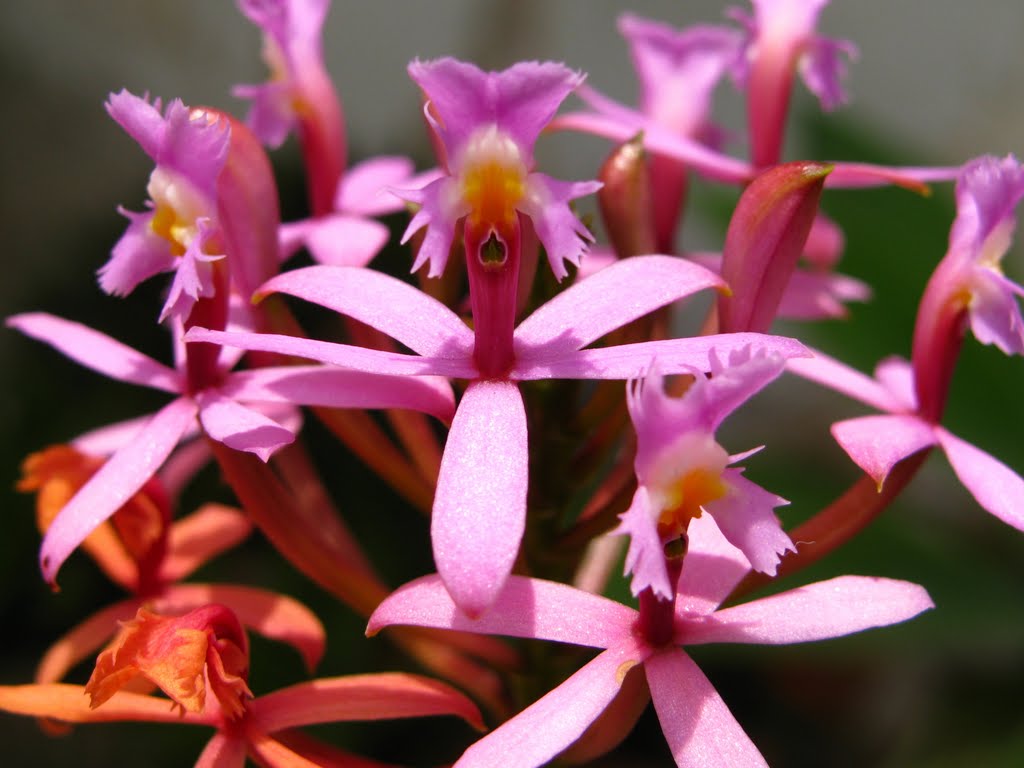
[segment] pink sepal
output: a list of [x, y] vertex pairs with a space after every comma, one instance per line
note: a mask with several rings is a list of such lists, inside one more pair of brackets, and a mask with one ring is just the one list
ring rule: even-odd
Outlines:
[[881, 487], [892, 468], [898, 462], [922, 449], [938, 442], [935, 428], [919, 418], [911, 415], [873, 415], [837, 422], [830, 427], [833, 436], [854, 462], [870, 476]]
[[205, 390], [194, 397], [199, 410], [199, 419], [207, 435], [233, 449], [250, 452], [266, 462], [276, 450], [295, 441], [295, 435], [289, 430], [266, 416], [231, 399], [225, 397], [215, 390]]
[[957, 476], [981, 506], [996, 517], [1019, 530], [1024, 530], [1024, 479], [1004, 464], [988, 454], [939, 427], [935, 430], [939, 441]]

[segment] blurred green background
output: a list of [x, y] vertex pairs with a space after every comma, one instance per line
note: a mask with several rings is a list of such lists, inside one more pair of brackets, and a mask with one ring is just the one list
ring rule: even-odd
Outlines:
[[[816, 645], [787, 648], [702, 647], [693, 654], [771, 764], [781, 766], [1011, 766], [1024, 764], [1024, 538], [982, 511], [957, 483], [943, 458], [934, 456], [901, 500], [858, 540], [797, 580], [856, 573], [911, 579], [927, 586], [939, 609], [900, 627]], [[241, 110], [228, 93], [232, 84], [262, 80], [258, 35], [226, 3], [15, 1], [0, 8], [0, 81], [5, 95], [0, 212], [8, 268], [0, 288], [1, 313], [46, 310], [97, 327], [165, 361], [170, 357], [155, 319], [160, 280], [125, 300], [106, 299], [96, 288], [93, 275], [124, 228], [114, 206], [141, 207], [150, 161], [101, 110], [107, 92], [121, 88]], [[1024, 18], [1012, 3], [988, 5], [983, 18], [921, 0], [894, 7], [874, 0], [826, 9], [825, 32], [856, 38], [865, 59], [852, 67], [853, 107], [821, 118], [806, 95], [798, 96], [789, 156], [901, 163], [957, 163], [978, 152], [1023, 151], [1021, 52], [1011, 43]], [[336, 3], [326, 32], [328, 61], [346, 104], [353, 160], [383, 152], [412, 154], [421, 168], [430, 162], [415, 90], [403, 72], [407, 59], [452, 53], [498, 69], [520, 58], [557, 58], [589, 72], [592, 84], [628, 100], [634, 91], [624, 45], [615, 37], [613, 21], [626, 3], [452, 2], [437, 3]], [[121, 597], [83, 556], [74, 556], [61, 573], [61, 593], [53, 596], [38, 577], [32, 500], [12, 491], [24, 455], [99, 425], [154, 410], [165, 398], [87, 373], [48, 349], [7, 332], [0, 334], [2, 370], [0, 486], [5, 489], [6, 533], [0, 540], [0, 685], [28, 682], [42, 649], [92, 611]], [[871, 303], [852, 307], [849, 321], [782, 328], [867, 370], [888, 353], [908, 354], [916, 303], [931, 268], [944, 252], [953, 209], [951, 189], [939, 188], [926, 199], [901, 190], [828, 192], [822, 207], [844, 227], [848, 246], [842, 270], [867, 281], [876, 292]], [[769, 449], [748, 462], [748, 476], [793, 502], [781, 512], [786, 524], [799, 522], [856, 478], [852, 465], [826, 434], [830, 422], [864, 410], [803, 382], [787, 379], [746, 407], [722, 441], [733, 451], [764, 442]], [[0, 765], [105, 765], [112, 760], [157, 766], [189, 765], [209, 734], [165, 725], [87, 726], [54, 740], [26, 720], [0, 714]], [[339, 503], [387, 578], [395, 585], [431, 570], [426, 522], [334, 446], [310, 420], [309, 438]], [[1024, 472], [1023, 363], [971, 341], [966, 342], [945, 423], [952, 431]], [[361, 621], [299, 576], [259, 536], [196, 575], [196, 579], [264, 584], [300, 598], [321, 615], [328, 630], [328, 652], [318, 675], [396, 668], [403, 663], [385, 639], [364, 640]], [[471, 732], [456, 722], [340, 725], [317, 733], [376, 758], [424, 766], [452, 761]], [[698, 184], [682, 239], [687, 247], [718, 247], [734, 191]], [[594, 138], [557, 136], [542, 140], [541, 162], [555, 177], [589, 177], [608, 146]], [[303, 678], [297, 655], [255, 639], [252, 688], [259, 694]], [[626, 743], [600, 765], [636, 766], [672, 764], [651, 710]], [[302, 182], [295, 146], [274, 153], [286, 219], [303, 215]], [[678, 24], [719, 19], [719, 2], [650, 3], [634, 10]], [[231, 498], [210, 469], [180, 511], [189, 511], [209, 493]], [[1010, 277], [1024, 278], [1024, 251], [1018, 245], [1004, 263]], [[726, 92], [720, 106], [739, 134], [739, 102]], [[405, 254], [397, 248], [383, 257], [388, 265], [404, 264]]]

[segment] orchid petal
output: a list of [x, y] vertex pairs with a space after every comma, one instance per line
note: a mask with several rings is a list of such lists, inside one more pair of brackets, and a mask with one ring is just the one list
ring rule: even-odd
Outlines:
[[320, 362], [364, 372], [394, 375], [433, 375], [467, 379], [477, 377], [477, 372], [471, 360], [432, 358], [368, 349], [363, 347], [312, 340], [277, 334], [234, 333], [215, 331], [194, 327], [185, 335], [188, 342], [207, 342], [238, 347], [250, 351], [263, 351], [315, 360]]
[[574, 285], [544, 304], [518, 325], [514, 339], [517, 357], [529, 356], [541, 350], [544, 355], [577, 350], [635, 319], [703, 289], [725, 287], [720, 277], [703, 267], [683, 259], [669, 256], [640, 256], [616, 262], [585, 280]]
[[420, 245], [411, 271], [416, 273], [424, 263], [429, 263], [428, 277], [438, 277], [443, 273], [450, 251], [457, 221], [468, 213], [468, 206], [462, 198], [455, 180], [446, 176], [435, 180], [418, 189], [399, 189], [391, 188], [391, 192], [401, 199], [419, 206], [402, 236], [401, 243], [405, 244], [420, 229], [427, 226], [427, 231]]
[[897, 413], [907, 410], [906, 404], [896, 397], [894, 393], [874, 379], [817, 350], [811, 350], [814, 356], [787, 360], [786, 366], [788, 371], [883, 411]]
[[783, 530], [778, 519], [773, 511], [774, 507], [790, 503], [784, 499], [766, 491], [740, 474], [742, 470], [734, 468], [725, 470], [722, 477], [728, 487], [727, 495], [707, 504], [705, 509], [714, 519], [720, 530], [731, 543], [743, 552], [755, 570], [774, 576], [781, 556], [788, 551], [796, 551], [790, 538]]
[[260, 290], [260, 294], [282, 292], [320, 305], [358, 320], [392, 337], [421, 355], [456, 358], [470, 356], [473, 348], [473, 333], [455, 313], [425, 293], [393, 277], [371, 270], [341, 267], [315, 266], [288, 272], [271, 279]]
[[863, 417], [837, 422], [831, 428], [832, 434], [853, 461], [881, 487], [893, 467], [901, 460], [921, 450], [938, 442], [934, 428], [926, 422], [912, 415], [877, 415]]
[[284, 595], [253, 587], [213, 584], [179, 584], [169, 588], [154, 604], [155, 611], [173, 613], [184, 612], [213, 603], [219, 603], [229, 607], [242, 623], [266, 638], [289, 644], [299, 652], [308, 670], [314, 669], [322, 657], [326, 640], [324, 628], [316, 615], [299, 602]]
[[244, 768], [246, 759], [246, 741], [240, 737], [223, 732], [218, 732], [207, 743], [195, 764], [195, 768]]
[[929, 183], [952, 181], [959, 175], [961, 169], [957, 167], [914, 167], [882, 166], [863, 163], [835, 162], [832, 172], [825, 178], [825, 187], [847, 189], [884, 186], [894, 184], [923, 194], [927, 192]]
[[570, 378], [626, 380], [640, 377], [647, 373], [653, 359], [657, 359], [661, 374], [692, 373], [693, 369], [710, 371], [712, 355], [725, 356], [748, 349], [753, 354], [778, 354], [786, 358], [797, 357], [808, 354], [805, 347], [795, 339], [754, 333], [732, 333], [682, 339], [663, 340], [568, 352], [561, 351], [549, 356], [540, 347], [519, 358], [510, 373], [510, 377], [517, 380], [556, 379]]
[[402, 203], [395, 196], [384, 193], [388, 187], [403, 187], [414, 173], [414, 165], [409, 158], [402, 156], [381, 156], [372, 158], [353, 165], [346, 170], [337, 191], [335, 201], [335, 209], [340, 212], [362, 216], [376, 216], [401, 211]]
[[377, 673], [319, 679], [291, 686], [260, 697], [249, 704], [249, 713], [260, 729], [271, 733], [290, 728], [321, 723], [360, 720], [394, 719], [435, 715], [456, 715], [480, 730], [484, 727], [476, 706], [461, 693], [438, 681], [407, 673]]
[[151, 414], [117, 422], [95, 429], [82, 434], [72, 440], [71, 445], [84, 453], [96, 456], [109, 456], [135, 435], [145, 424], [151, 416]]
[[269, 768], [320, 768], [320, 763], [307, 758], [276, 739], [261, 731], [252, 731], [247, 736], [247, 751], [257, 764]]
[[582, 257], [586, 252], [588, 242], [593, 242], [594, 237], [569, 206], [569, 201], [596, 192], [603, 184], [597, 181], [579, 182], [560, 181], [539, 173], [532, 173], [527, 178], [527, 194], [519, 207], [531, 219], [534, 229], [546, 252], [549, 263], [556, 278], [560, 281], [569, 274], [563, 262], [568, 262], [578, 268]]
[[672, 649], [653, 655], [645, 661], [644, 667], [655, 708], [663, 731], [677, 765], [689, 768], [724, 766], [739, 768], [768, 767], [766, 762], [706, 677], [692, 660], [682, 651]]
[[120, 213], [129, 219], [129, 224], [125, 232], [112, 249], [111, 258], [97, 271], [100, 288], [109, 295], [122, 296], [130, 294], [140, 283], [160, 273], [174, 270], [178, 261], [170, 251], [166, 240], [155, 234], [151, 226], [153, 215], [152, 211], [140, 213], [119, 209]]
[[167, 552], [160, 569], [160, 578], [170, 583], [180, 581], [217, 555], [233, 547], [245, 539], [252, 530], [252, 524], [247, 516], [238, 510], [221, 504], [207, 503], [191, 514], [173, 523], [169, 530]]
[[440, 468], [431, 523], [431, 535], [436, 566], [456, 604], [469, 615], [477, 616], [483, 613], [497, 597], [510, 574], [525, 528], [528, 459], [526, 418], [522, 397], [516, 384], [506, 381], [475, 381], [470, 384], [459, 404], [446, 444]]
[[118, 629], [119, 622], [128, 620], [134, 617], [140, 604], [139, 600], [133, 598], [112, 604], [90, 616], [65, 634], [47, 650], [36, 669], [35, 682], [43, 684], [59, 682], [79, 662], [95, 654]]
[[281, 366], [242, 371], [232, 374], [220, 389], [223, 395], [232, 399], [249, 402], [276, 402], [325, 407], [370, 409], [407, 408], [428, 413], [446, 421], [451, 420], [455, 410], [454, 395], [448, 380], [438, 377], [396, 377], [321, 366]]
[[647, 652], [634, 641], [628, 640], [618, 646], [602, 653], [549, 693], [468, 748], [453, 768], [491, 768], [495, 766], [537, 766], [544, 765], [580, 737], [614, 699], [628, 670], [637, 663], [642, 663]]
[[679, 640], [688, 645], [721, 642], [764, 644], [787, 644], [814, 641], [843, 636], [869, 629], [903, 622], [935, 606], [924, 588], [908, 582], [888, 579], [856, 576], [843, 576], [720, 610], [704, 621], [687, 623], [680, 633]]
[[973, 270], [969, 313], [972, 333], [981, 344], [994, 345], [1007, 355], [1024, 355], [1024, 324], [1015, 294], [1022, 293], [1021, 288], [993, 269], [981, 267]]
[[87, 326], [44, 313], [26, 313], [8, 317], [5, 324], [30, 337], [47, 344], [78, 363], [112, 378], [173, 393], [180, 392], [181, 385], [176, 372], [147, 356]]
[[303, 246], [309, 250], [314, 260], [324, 265], [339, 266], [364, 267], [371, 262], [388, 241], [390, 234], [386, 226], [370, 219], [340, 214], [333, 214], [318, 218], [282, 225], [279, 234], [282, 260], [287, 258]]
[[748, 573], [751, 565], [742, 552], [729, 542], [709, 514], [690, 521], [687, 531], [688, 546], [677, 588], [676, 611], [678, 617], [707, 615], [714, 611]]
[[611, 535], [628, 535], [630, 540], [625, 560], [624, 573], [628, 575], [632, 574], [631, 591], [635, 597], [648, 587], [658, 596], [664, 599], [672, 599], [673, 591], [668, 574], [663, 546], [657, 530], [656, 521], [658, 510], [653, 508], [646, 488], [642, 485], [637, 488], [630, 506], [620, 517], [620, 524], [611, 531]]
[[939, 427], [936, 431], [940, 444], [959, 479], [984, 509], [1018, 530], [1024, 530], [1024, 480], [1010, 468], [990, 455]]
[[584, 81], [586, 75], [571, 70], [559, 63], [530, 61], [517, 63], [502, 72], [489, 73], [495, 89], [496, 119], [502, 131], [509, 133], [528, 153], [543, 129], [547, 126], [566, 97]]
[[490, 610], [478, 619], [470, 619], [456, 606], [439, 576], [431, 574], [402, 586], [383, 601], [370, 618], [366, 633], [375, 634], [385, 627], [395, 625], [412, 625], [547, 640], [600, 648], [609, 647], [629, 634], [637, 619], [636, 611], [620, 603], [555, 582], [512, 575]]
[[414, 60], [408, 66], [409, 75], [423, 91], [439, 121], [438, 131], [450, 156], [455, 148], [463, 145], [477, 126], [496, 121], [495, 106], [495, 95], [491, 86], [492, 78], [474, 65], [446, 57], [431, 61]]
[[905, 412], [913, 412], [917, 410], [917, 398], [915, 390], [914, 373], [913, 366], [906, 360], [894, 354], [881, 360], [876, 366], [874, 373], [875, 378], [902, 406], [897, 409], [882, 409], [886, 410], [901, 410]]
[[70, 723], [133, 721], [143, 721], [202, 725], [213, 726], [217, 716], [210, 712], [201, 713], [181, 712], [171, 706], [167, 698], [143, 695], [121, 691], [115, 693], [99, 707], [93, 709], [82, 685], [56, 684], [0, 686], [0, 710], [15, 714], [54, 719]]
[[40, 551], [40, 562], [44, 578], [52, 584], [60, 567], [73, 550], [101, 523], [107, 519], [136, 493], [156, 472], [195, 418], [197, 408], [191, 400], [178, 398], [164, 407], [128, 442], [124, 444], [78, 492], [61, 511], [45, 534]]
[[199, 420], [208, 436], [234, 449], [251, 452], [266, 462], [276, 450], [293, 442], [296, 437], [292, 432], [266, 416], [212, 390], [205, 390], [195, 397], [199, 410]]

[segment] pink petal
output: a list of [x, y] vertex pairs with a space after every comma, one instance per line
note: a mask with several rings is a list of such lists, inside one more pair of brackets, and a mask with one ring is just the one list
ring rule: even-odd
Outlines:
[[899, 461], [939, 441], [933, 427], [915, 416], [891, 415], [880, 415], [863, 417], [837, 422], [831, 426], [832, 434], [853, 461], [881, 487], [892, 468]]
[[389, 335], [421, 355], [456, 358], [471, 356], [473, 347], [473, 333], [459, 317], [445, 306], [425, 293], [395, 278], [372, 270], [342, 267], [314, 266], [288, 272], [271, 279], [259, 290], [262, 295], [281, 292], [315, 303], [351, 317]]
[[430, 575], [404, 585], [387, 597], [374, 612], [368, 623], [367, 634], [375, 634], [386, 626], [410, 625], [548, 640], [606, 649], [629, 636], [637, 619], [636, 611], [617, 602], [560, 583], [512, 575], [490, 610], [478, 619], [472, 619], [459, 611], [438, 575]]
[[723, 287], [725, 283], [716, 274], [690, 261], [670, 256], [640, 256], [616, 262], [587, 279], [572, 286], [544, 304], [519, 324], [515, 331], [515, 349], [518, 357], [571, 351], [579, 349], [637, 318], [703, 289]]
[[748, 573], [751, 565], [742, 552], [729, 542], [708, 514], [691, 521], [687, 530], [688, 546], [677, 588], [676, 612], [679, 617], [702, 616], [713, 612]]
[[765, 644], [785, 644], [806, 642], [838, 637], [869, 629], [903, 622], [934, 606], [924, 588], [906, 581], [856, 576], [844, 576], [806, 586], [718, 611], [708, 619], [686, 623], [678, 636], [679, 641], [689, 645], [717, 642]]
[[450, 421], [455, 411], [454, 395], [451, 386], [446, 379], [438, 377], [389, 376], [321, 366], [283, 366], [242, 371], [231, 374], [220, 390], [225, 397], [246, 402], [279, 402], [300, 405], [366, 409], [407, 408], [431, 414], [444, 421]]
[[660, 371], [665, 375], [690, 372], [694, 369], [705, 371], [712, 370], [711, 355], [727, 356], [747, 349], [751, 354], [777, 354], [789, 359], [807, 354], [804, 346], [794, 339], [755, 333], [733, 333], [682, 339], [664, 340], [582, 350], [575, 352], [558, 351], [549, 356], [540, 348], [536, 348], [517, 360], [510, 374], [516, 380], [556, 379], [563, 378], [594, 379], [636, 379], [646, 374], [653, 360], [657, 359]]
[[441, 682], [408, 673], [377, 673], [319, 679], [291, 686], [258, 698], [249, 704], [249, 714], [261, 730], [271, 733], [300, 726], [341, 721], [391, 719], [437, 715], [457, 715], [481, 730], [483, 725], [475, 705], [463, 695]]
[[224, 732], [218, 732], [207, 743], [195, 764], [195, 768], [244, 768], [247, 748], [245, 740], [239, 735], [229, 735]]
[[252, 530], [252, 524], [247, 516], [239, 510], [216, 503], [207, 503], [191, 514], [174, 522], [170, 527], [167, 552], [160, 570], [161, 578], [170, 583], [181, 581], [198, 568], [222, 552], [233, 547], [245, 539]]
[[6, 325], [53, 347], [76, 362], [112, 378], [173, 393], [180, 392], [181, 386], [177, 373], [169, 368], [106, 335], [80, 324], [43, 313], [27, 313], [7, 317]]
[[455, 603], [470, 616], [479, 616], [493, 603], [507, 580], [519, 548], [525, 526], [528, 461], [526, 419], [522, 397], [515, 383], [504, 381], [475, 381], [470, 384], [459, 404], [446, 444], [438, 478], [431, 523], [431, 535], [436, 566]]
[[597, 719], [618, 693], [625, 675], [633, 665], [642, 662], [649, 651], [642, 648], [632, 639], [614, 648], [603, 652], [556, 688], [467, 749], [453, 768], [492, 768], [496, 766], [519, 766], [526, 768], [544, 765], [576, 740]]
[[583, 82], [585, 75], [571, 70], [562, 64], [548, 61], [544, 62], [529, 61], [517, 63], [503, 71], [490, 74], [496, 93], [496, 119], [501, 130], [510, 134], [529, 155], [537, 138], [553, 117], [561, 104], [569, 94]]
[[197, 408], [191, 400], [180, 397], [164, 407], [128, 442], [119, 449], [61, 510], [44, 536], [40, 552], [40, 563], [44, 578], [52, 584], [60, 567], [73, 550], [96, 528], [132, 497], [156, 472], [175, 446], [183, 433], [194, 421]]
[[110, 295], [121, 296], [130, 294], [138, 284], [159, 273], [173, 270], [178, 262], [170, 251], [167, 241], [152, 231], [151, 225], [153, 214], [151, 210], [141, 214], [119, 209], [120, 213], [129, 219], [128, 228], [112, 249], [111, 257], [98, 271], [98, 281], [102, 290]]
[[363, 216], [376, 216], [395, 212], [402, 209], [402, 203], [394, 196], [385, 192], [388, 187], [404, 187], [414, 172], [414, 166], [411, 160], [402, 156], [382, 156], [368, 159], [349, 167], [342, 178], [336, 194], [335, 209], [340, 212]]
[[602, 182], [568, 182], [556, 180], [540, 173], [531, 173], [527, 180], [527, 193], [520, 205], [521, 210], [531, 218], [536, 233], [545, 249], [550, 266], [556, 278], [560, 281], [567, 276], [566, 261], [579, 268], [581, 258], [586, 252], [588, 242], [592, 242], [595, 238], [570, 208], [569, 201], [595, 192], [602, 186]]
[[468, 359], [428, 358], [412, 355], [379, 351], [356, 346], [300, 338], [276, 334], [236, 333], [215, 331], [194, 327], [184, 336], [187, 342], [205, 341], [239, 348], [251, 351], [262, 351], [304, 358], [359, 371], [392, 375], [433, 375], [457, 378], [475, 378], [477, 373], [472, 361]]
[[161, 105], [159, 98], [151, 105], [147, 99], [138, 97], [123, 88], [119, 93], [111, 93], [105, 106], [109, 115], [139, 144], [146, 154], [156, 161], [164, 136], [166, 125], [160, 111]]
[[86, 453], [96, 456], [109, 456], [135, 435], [147, 422], [152, 415], [146, 415], [126, 420], [92, 430], [76, 437], [70, 442], [73, 446]]
[[1024, 530], [1024, 480], [1010, 468], [993, 457], [939, 427], [936, 431], [939, 442], [959, 479], [983, 508], [1003, 521], [1019, 530]]
[[212, 390], [206, 390], [195, 397], [199, 410], [199, 420], [208, 436], [236, 450], [251, 452], [266, 462], [276, 450], [293, 442], [296, 437], [291, 431], [264, 415]]
[[[747, 183], [754, 177], [754, 170], [749, 164], [712, 150], [695, 140], [676, 135], [672, 132], [654, 125], [647, 125], [644, 134], [644, 146], [651, 152], [680, 160], [705, 177], [714, 180], [727, 183]], [[574, 130], [601, 136], [620, 143], [630, 140], [636, 133], [635, 127], [606, 116], [587, 113], [567, 113], [551, 121], [550, 128], [554, 130]]]
[[653, 655], [645, 661], [644, 667], [655, 708], [665, 736], [677, 765], [689, 768], [716, 768], [720, 766], [743, 768], [768, 765], [763, 757], [735, 719], [715, 689], [694, 662], [682, 651], [671, 649]]
[[492, 75], [481, 70], [472, 64], [447, 57], [431, 61], [414, 60], [408, 66], [408, 73], [422, 90], [430, 102], [430, 107], [439, 119], [438, 131], [451, 157], [462, 146], [477, 127], [497, 120]]
[[629, 535], [629, 544], [625, 560], [624, 573], [631, 576], [631, 593], [637, 597], [644, 589], [651, 588], [656, 595], [665, 599], [673, 599], [673, 586], [670, 582], [662, 543], [657, 531], [656, 520], [657, 510], [652, 510], [647, 489], [641, 484], [637, 489], [629, 509], [620, 515], [620, 524], [611, 531], [611, 535]]
[[863, 163], [836, 162], [833, 171], [825, 178], [825, 187], [830, 188], [858, 188], [884, 186], [893, 184], [926, 193], [928, 183], [950, 181], [956, 178], [960, 171], [960, 167], [914, 167], [882, 166]]
[[446, 176], [434, 180], [419, 189], [401, 189], [391, 188], [391, 192], [401, 199], [419, 206], [403, 234], [400, 243], [405, 244], [420, 229], [427, 226], [427, 231], [420, 245], [411, 271], [416, 272], [425, 263], [429, 262], [428, 277], [438, 277], [443, 273], [453, 241], [457, 221], [468, 213], [468, 206], [461, 197], [457, 183], [451, 178]]
[[270, 639], [289, 644], [299, 652], [308, 670], [314, 669], [323, 656], [326, 640], [324, 628], [315, 614], [299, 602], [284, 595], [253, 587], [213, 584], [179, 584], [171, 587], [155, 601], [155, 610], [173, 613], [184, 612], [212, 603], [219, 603], [228, 606], [245, 626]]
[[874, 372], [875, 378], [902, 406], [899, 410], [907, 412], [913, 412], [917, 410], [917, 398], [915, 390], [913, 366], [906, 360], [894, 354], [883, 359], [877, 364]]
[[323, 265], [365, 267], [380, 251], [388, 241], [390, 234], [388, 229], [382, 224], [373, 220], [349, 215], [334, 214], [318, 218], [282, 225], [279, 231], [282, 259], [287, 258], [304, 245], [316, 261]]
[[1024, 325], [1016, 295], [1022, 289], [991, 268], [979, 267], [973, 270], [969, 311], [972, 332], [980, 343], [994, 345], [1007, 355], [1024, 355]]
[[743, 477], [740, 469], [732, 468], [722, 473], [728, 487], [727, 495], [706, 505], [706, 512], [711, 515], [728, 541], [742, 551], [755, 570], [774, 576], [781, 557], [786, 551], [796, 551], [793, 543], [782, 527], [772, 509], [788, 502]]
[[823, 109], [827, 111], [833, 110], [849, 101], [849, 97], [842, 83], [845, 78], [847, 70], [846, 59], [857, 60], [858, 50], [854, 44], [848, 41], [815, 36], [807, 45], [800, 62], [801, 75], [807, 88], [818, 98]]
[[787, 360], [787, 369], [792, 373], [820, 384], [880, 410], [892, 413], [906, 411], [906, 405], [890, 391], [874, 379], [817, 350], [812, 350], [814, 356]]

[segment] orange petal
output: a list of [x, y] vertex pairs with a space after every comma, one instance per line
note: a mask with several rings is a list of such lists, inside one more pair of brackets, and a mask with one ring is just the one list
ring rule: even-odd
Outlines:
[[139, 604], [137, 600], [131, 599], [110, 606], [92, 615], [68, 632], [48, 649], [37, 667], [35, 678], [36, 683], [50, 683], [60, 681], [72, 667], [92, 654], [117, 631], [120, 622], [130, 619], [136, 612]]
[[85, 687], [78, 685], [60, 684], [0, 686], [0, 710], [15, 714], [54, 719], [70, 723], [129, 721], [145, 721], [213, 725], [214, 721], [211, 716], [188, 713], [182, 714], [165, 699], [126, 692], [118, 692], [112, 695], [101, 709], [92, 709]]

